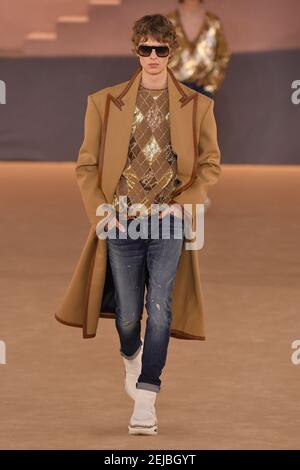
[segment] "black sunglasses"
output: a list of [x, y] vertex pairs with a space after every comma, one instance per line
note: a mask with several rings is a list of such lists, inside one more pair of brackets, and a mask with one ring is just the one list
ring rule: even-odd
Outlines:
[[140, 45], [137, 50], [137, 53], [141, 56], [145, 57], [149, 57], [151, 55], [152, 49], [154, 49], [158, 57], [167, 57], [169, 54], [169, 47], [167, 46], [156, 46], [144, 45]]

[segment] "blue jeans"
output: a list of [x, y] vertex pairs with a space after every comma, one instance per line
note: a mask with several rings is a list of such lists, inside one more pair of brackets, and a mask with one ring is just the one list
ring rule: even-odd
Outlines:
[[[184, 235], [184, 221], [180, 218], [168, 213], [162, 220], [156, 216], [140, 218], [141, 223], [140, 230], [144, 238], [140, 237], [135, 239], [127, 232], [134, 219], [128, 220], [128, 230], [122, 235], [127, 238], [120, 238], [120, 230], [116, 228], [116, 238], [107, 238], [108, 253], [115, 287], [116, 319], [115, 321], [120, 341], [120, 354], [128, 359], [134, 359], [139, 352], [142, 345], [141, 336], [141, 318], [143, 313], [145, 285], [147, 286], [146, 305], [147, 317], [142, 358], [142, 369], [136, 385], [137, 388], [159, 392], [161, 385], [160, 376], [165, 365], [171, 330], [172, 310], [172, 291], [183, 245]], [[164, 218], [166, 225], [170, 220], [170, 225], [166, 230], [163, 224]], [[151, 220], [153, 221], [152, 230], [152, 236], [150, 230]]]

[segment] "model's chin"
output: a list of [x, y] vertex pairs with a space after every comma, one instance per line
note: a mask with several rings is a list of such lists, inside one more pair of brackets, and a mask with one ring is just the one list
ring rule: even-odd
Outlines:
[[154, 75], [160, 72], [161, 72], [161, 67], [148, 66], [147, 68], [147, 72], [150, 74], [154, 74]]

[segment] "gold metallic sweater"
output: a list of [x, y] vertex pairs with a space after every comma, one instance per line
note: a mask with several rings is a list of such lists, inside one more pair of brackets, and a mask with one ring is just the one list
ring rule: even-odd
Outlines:
[[[158, 204], [169, 203], [173, 192], [178, 182], [176, 177], [177, 171], [177, 156], [172, 150], [170, 140], [170, 121], [168, 89], [152, 90], [143, 87], [140, 82], [137, 98], [128, 152], [128, 158], [114, 194], [112, 203], [117, 213], [127, 212], [126, 202], [129, 207], [134, 204], [145, 204], [146, 211], [139, 214], [143, 216], [149, 216], [151, 209], [151, 204]], [[156, 213], [159, 209], [152, 207], [152, 213]], [[124, 198], [117, 199], [121, 196], [128, 196]]]
[[203, 25], [196, 39], [192, 42], [187, 38], [181, 22], [179, 10], [176, 9], [165, 16], [171, 20], [175, 27], [179, 46], [174, 53], [168, 64], [178, 81], [194, 82], [209, 92], [214, 93], [218, 90], [225, 77], [225, 72], [231, 55], [220, 18], [212, 12], [206, 11]]

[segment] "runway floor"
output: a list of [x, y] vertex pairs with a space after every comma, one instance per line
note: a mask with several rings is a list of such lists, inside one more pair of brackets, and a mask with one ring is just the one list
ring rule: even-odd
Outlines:
[[300, 340], [300, 167], [293, 166], [224, 165], [220, 181], [208, 193], [213, 203], [205, 218], [205, 245], [200, 255], [205, 306], [206, 342], [171, 339], [166, 366], [161, 377], [162, 387], [156, 403], [159, 427], [158, 436], [130, 436], [126, 427], [134, 406], [123, 388], [124, 372], [114, 320], [101, 318], [96, 338], [82, 339], [81, 329], [64, 326], [55, 320], [54, 313], [64, 294], [86, 238], [89, 228], [75, 176], [73, 163], [58, 163], [2, 162], [0, 166], [1, 248], [1, 278], [0, 340], [6, 342], [6, 364], [0, 364], [0, 449], [300, 449], [300, 366], [291, 361], [293, 340]]

